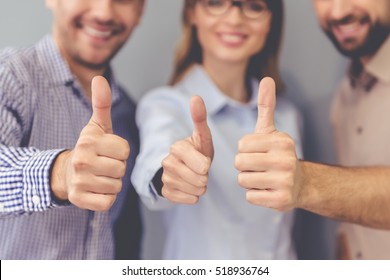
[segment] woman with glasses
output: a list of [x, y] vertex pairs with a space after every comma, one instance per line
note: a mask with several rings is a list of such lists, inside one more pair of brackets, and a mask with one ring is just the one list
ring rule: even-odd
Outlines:
[[[153, 209], [163, 209], [167, 233], [164, 254], [166, 259], [294, 259], [296, 255], [291, 239], [293, 213], [280, 213], [272, 210], [251, 205], [246, 200], [245, 190], [239, 186], [234, 162], [239, 139], [243, 136], [254, 131], [257, 118], [257, 97], [259, 80], [267, 75], [275, 79], [279, 92], [284, 88], [279, 74], [278, 65], [282, 29], [283, 9], [282, 0], [249, 0], [245, 1], [215, 0], [186, 0], [183, 12], [183, 30], [182, 39], [177, 50], [174, 71], [170, 86], [156, 89], [146, 95], [138, 105], [137, 120], [141, 135], [141, 150], [133, 174], [132, 181], [146, 204]], [[275, 116], [276, 127], [292, 136], [300, 149], [299, 121], [300, 117], [295, 108], [282, 96], [278, 95]], [[204, 105], [207, 109], [207, 123]]]

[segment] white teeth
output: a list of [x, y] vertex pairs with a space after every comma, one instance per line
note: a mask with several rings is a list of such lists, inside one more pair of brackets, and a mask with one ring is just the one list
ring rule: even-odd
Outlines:
[[87, 31], [85, 32], [92, 36], [102, 38], [104, 39], [110, 36], [113, 33], [110, 31], [100, 31], [88, 26], [84, 26], [84, 30]]
[[228, 34], [222, 34], [221, 37], [224, 41], [231, 43], [238, 43], [242, 41], [243, 41], [244, 37], [245, 36], [240, 35]]
[[343, 32], [351, 32], [357, 29], [358, 27], [359, 29], [359, 24], [358, 22], [354, 22], [346, 25], [339, 25], [339, 29]]

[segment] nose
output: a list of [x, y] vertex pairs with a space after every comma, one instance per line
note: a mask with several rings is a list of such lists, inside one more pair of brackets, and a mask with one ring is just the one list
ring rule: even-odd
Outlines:
[[344, 18], [350, 14], [352, 7], [351, 1], [349, 0], [333, 0], [333, 1], [330, 14], [334, 21], [335, 20], [340, 20]]
[[92, 0], [92, 13], [95, 18], [99, 21], [103, 23], [109, 22], [113, 21], [114, 17], [114, 12], [113, 1], [111, 0]]
[[225, 15], [225, 20], [229, 23], [233, 25], [238, 25], [242, 23], [244, 15], [243, 14], [242, 7], [239, 5], [232, 5]]

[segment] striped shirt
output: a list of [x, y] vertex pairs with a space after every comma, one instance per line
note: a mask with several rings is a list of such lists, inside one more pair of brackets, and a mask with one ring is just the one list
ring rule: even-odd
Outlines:
[[61, 204], [52, 199], [50, 187], [50, 173], [54, 160], [61, 151], [73, 148], [83, 127], [88, 123], [92, 113], [91, 103], [84, 95], [78, 82], [61, 56], [51, 36], [48, 35], [35, 45], [29, 48], [21, 49], [6, 48], [0, 52], [0, 259], [112, 259], [115, 255], [115, 237], [117, 245], [128, 258], [138, 258], [141, 230], [140, 213], [138, 199], [130, 182], [130, 175], [138, 149], [138, 133], [134, 121], [135, 105], [116, 82], [112, 74], [108, 76], [112, 90], [113, 99], [112, 114], [114, 133], [128, 140], [132, 150], [127, 166], [127, 174], [123, 181], [123, 189], [111, 210], [105, 213], [83, 210], [65, 203]]

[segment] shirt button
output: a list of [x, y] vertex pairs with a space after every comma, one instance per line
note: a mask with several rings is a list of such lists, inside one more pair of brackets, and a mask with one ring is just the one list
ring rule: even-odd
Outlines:
[[40, 204], [40, 198], [36, 195], [35, 195], [32, 197], [32, 201], [34, 205], [36, 205]]
[[3, 203], [0, 203], [0, 211], [4, 211], [4, 207], [5, 208]]

